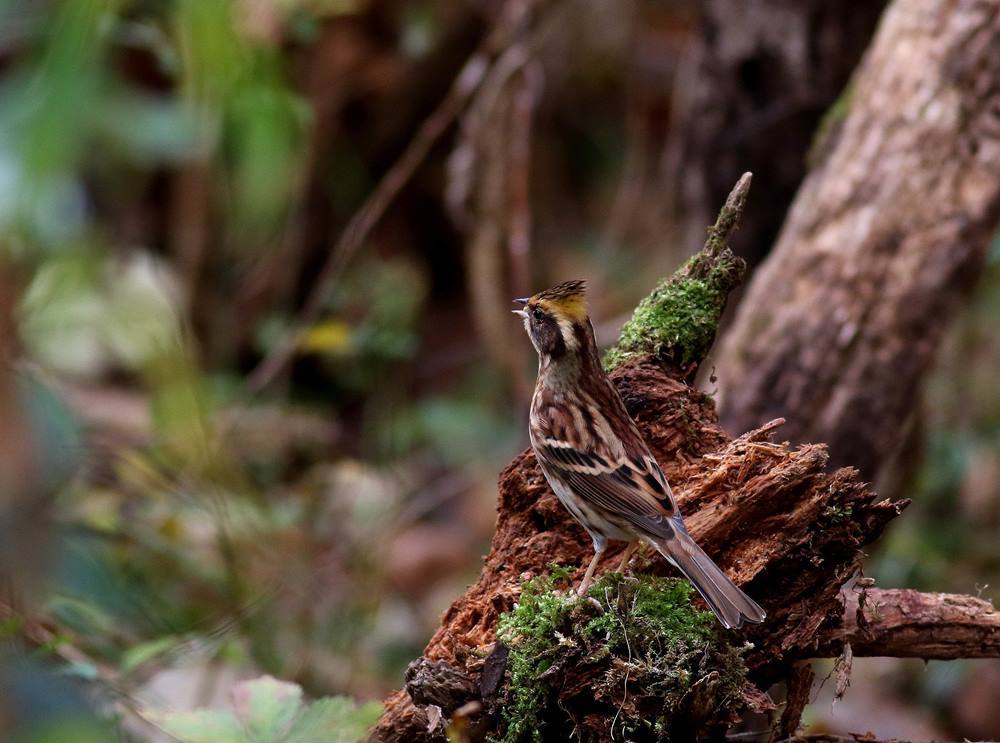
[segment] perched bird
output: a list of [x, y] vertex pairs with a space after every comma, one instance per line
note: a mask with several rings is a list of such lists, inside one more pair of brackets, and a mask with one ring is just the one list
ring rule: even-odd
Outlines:
[[539, 464], [556, 496], [592, 537], [595, 553], [578, 590], [583, 596], [589, 588], [596, 565], [611, 539], [629, 542], [620, 570], [624, 569], [638, 541], [649, 543], [691, 581], [725, 628], [738, 628], [745, 622], [759, 623], [765, 619], [765, 611], [731, 582], [688, 533], [668, 483], [602, 366], [587, 309], [584, 281], [569, 281], [525, 299], [513, 300], [524, 307], [516, 310], [539, 356], [538, 376], [531, 406], [529, 429], [531, 444]]

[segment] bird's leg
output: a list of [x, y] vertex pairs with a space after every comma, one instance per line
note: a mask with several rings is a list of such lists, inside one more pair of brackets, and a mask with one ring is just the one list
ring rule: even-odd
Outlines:
[[621, 561], [617, 570], [617, 572], [624, 574], [628, 566], [629, 560], [639, 544], [639, 541], [633, 541], [628, 544], [624, 552], [623, 552]]
[[577, 591], [579, 596], [585, 596], [590, 586], [596, 566], [605, 551], [606, 544], [597, 545], [595, 542], [595, 553], [593, 558], [589, 565], [582, 581]]

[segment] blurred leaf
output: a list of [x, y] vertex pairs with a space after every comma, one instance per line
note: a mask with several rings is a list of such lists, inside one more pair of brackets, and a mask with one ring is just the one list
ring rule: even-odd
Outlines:
[[81, 195], [71, 174], [87, 144], [89, 129], [105, 84], [102, 61], [106, 46], [108, 21], [120, 4], [115, 0], [63, 0], [57, 3], [54, 15], [45, 26], [45, 43], [39, 54], [13, 76], [4, 93], [4, 105], [0, 110], [0, 140], [10, 144], [0, 158], [9, 160], [15, 187], [7, 189], [16, 201], [5, 218], [13, 218], [43, 244], [59, 243], [74, 234], [67, 226], [81, 227], [81, 221], [72, 219], [75, 210], [66, 206]]
[[296, 684], [280, 681], [268, 675], [236, 685], [232, 693], [234, 706], [236, 713], [251, 740], [268, 741], [279, 741], [283, 740], [302, 704], [302, 689]]
[[366, 732], [377, 720], [382, 711], [379, 703], [357, 704], [345, 697], [324, 698], [303, 706], [301, 686], [265, 676], [238, 685], [232, 690], [236, 716], [227, 711], [198, 710], [191, 712], [152, 712], [147, 716], [184, 743], [321, 743], [356, 743], [364, 738]]
[[25, 623], [25, 618], [15, 615], [0, 620], [0, 641], [5, 641], [19, 636], [23, 630]]
[[67, 404], [47, 385], [35, 376], [21, 375], [19, 379], [21, 400], [29, 418], [31, 432], [36, 444], [32, 449], [43, 490], [53, 493], [70, 479], [82, 461], [84, 442], [78, 419]]
[[179, 349], [181, 333], [176, 307], [178, 294], [165, 267], [145, 253], [134, 253], [127, 261], [106, 265], [106, 284], [109, 288], [106, 298], [105, 319], [102, 337], [117, 359], [129, 369], [140, 369], [165, 353], [174, 353]]
[[49, 610], [54, 617], [64, 625], [84, 635], [100, 635], [109, 633], [114, 625], [114, 620], [100, 608], [86, 601], [68, 596], [55, 596], [50, 600]]
[[96, 113], [95, 125], [98, 133], [104, 137], [109, 147], [117, 148], [137, 163], [153, 166], [163, 163], [174, 163], [190, 157], [196, 152], [198, 141], [197, 122], [189, 106], [175, 99], [128, 91], [120, 91], [109, 97]]
[[56, 3], [56, 13], [47, 26], [46, 42], [37, 64], [19, 79], [9, 95], [6, 116], [10, 116], [17, 124], [19, 149], [28, 173], [35, 177], [42, 178], [64, 170], [84, 145], [80, 135], [94, 109], [92, 100], [101, 84], [100, 56], [103, 52], [105, 35], [101, 32], [102, 20], [119, 4], [110, 0], [63, 0]]
[[254, 71], [245, 82], [234, 89], [228, 109], [226, 126], [227, 150], [232, 153], [233, 202], [232, 210], [236, 228], [248, 236], [239, 242], [243, 248], [256, 232], [273, 233], [292, 205], [297, 180], [306, 149], [305, 136], [310, 118], [310, 109], [300, 95], [290, 90], [284, 81], [276, 59], [265, 57], [257, 60]]
[[65, 675], [80, 678], [89, 681], [96, 680], [99, 676], [98, 669], [93, 663], [81, 661], [74, 661], [65, 666], [62, 670]]
[[300, 341], [300, 349], [305, 352], [324, 353], [339, 355], [346, 353], [351, 348], [352, 335], [351, 328], [343, 321], [334, 319], [314, 325], [305, 332]]
[[189, 712], [166, 712], [148, 713], [149, 718], [172, 736], [184, 743], [257, 743], [245, 736], [237, 719], [231, 712], [202, 709]]
[[180, 640], [176, 636], [168, 635], [134, 645], [124, 651], [120, 665], [122, 673], [129, 673], [150, 660], [177, 646]]
[[10, 739], [10, 743], [69, 743], [108, 743], [113, 733], [107, 725], [95, 721], [89, 718], [81, 718], [74, 720], [64, 720], [57, 722], [42, 722], [16, 734]]
[[100, 292], [100, 264], [95, 255], [81, 251], [71, 255], [62, 255], [51, 258], [41, 265], [23, 296], [20, 308], [22, 338], [34, 357], [53, 369], [79, 374], [96, 373], [103, 366], [103, 353], [100, 340], [102, 325], [106, 315]]
[[382, 711], [381, 704], [374, 702], [358, 705], [346, 697], [332, 697], [318, 700], [310, 705], [298, 718], [285, 743], [315, 743], [320, 740], [329, 743], [355, 743], [364, 739], [368, 729], [376, 723]]
[[152, 416], [156, 432], [171, 454], [175, 454], [184, 462], [203, 468], [211, 463], [214, 453], [210, 420], [210, 399], [206, 384], [182, 352], [162, 356], [153, 373]]
[[438, 30], [435, 16], [428, 5], [420, 4], [408, 4], [404, 21], [401, 42], [402, 49], [411, 57], [416, 58], [424, 57], [433, 46]]
[[186, 96], [200, 108], [202, 114], [221, 114], [221, 107], [246, 69], [249, 59], [249, 48], [237, 34], [238, 19], [234, 17], [234, 5], [228, 0], [178, 0], [176, 16], [183, 68], [183, 86]]
[[164, 269], [146, 254], [136, 253], [124, 260], [103, 259], [89, 250], [47, 258], [38, 269], [22, 300], [20, 308], [22, 336], [33, 356], [52, 369], [83, 375], [96, 375], [115, 361], [132, 370], [139, 369], [177, 345], [180, 331], [174, 307], [174, 288]]

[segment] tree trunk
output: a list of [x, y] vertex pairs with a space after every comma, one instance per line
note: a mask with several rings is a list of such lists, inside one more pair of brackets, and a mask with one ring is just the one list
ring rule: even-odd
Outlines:
[[1000, 216], [1000, 6], [993, 0], [897, 0], [887, 11], [875, 39], [837, 113], [817, 147], [816, 164], [798, 194], [775, 249], [754, 276], [718, 358], [721, 421], [727, 430], [740, 431], [776, 416], [789, 419], [784, 433], [794, 441], [824, 441], [830, 447], [831, 466], [853, 465], [869, 479], [899, 444], [917, 387], [951, 318], [973, 284]]
[[734, 240], [733, 250], [755, 266], [769, 252], [807, 168], [807, 154], [820, 121], [840, 95], [870, 41], [886, 0], [756, 0], [707, 0], [699, 4], [700, 32], [688, 61], [690, 70], [678, 78], [674, 95], [676, 125], [667, 144], [664, 160], [665, 192], [676, 194], [685, 256], [697, 250], [715, 208], [727, 195], [734, 174], [748, 169], [755, 173], [755, 193], [759, 194]]

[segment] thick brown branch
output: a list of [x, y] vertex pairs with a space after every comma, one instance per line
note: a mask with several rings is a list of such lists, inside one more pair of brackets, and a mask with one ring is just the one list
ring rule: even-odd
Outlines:
[[841, 654], [845, 643], [850, 643], [854, 656], [914, 657], [927, 659], [1000, 658], [1000, 614], [989, 601], [970, 596], [939, 593], [926, 593], [905, 589], [868, 589], [865, 593], [864, 611], [858, 613], [859, 593], [850, 591], [845, 602], [843, 627], [829, 631], [822, 637], [818, 656], [836, 656]]

